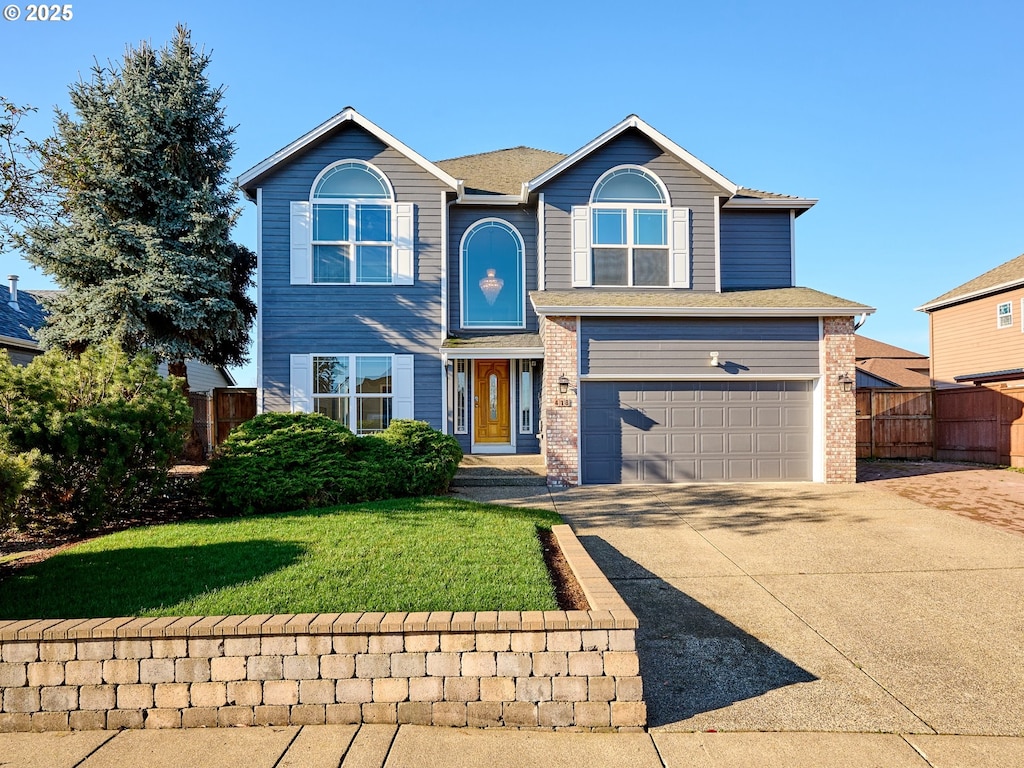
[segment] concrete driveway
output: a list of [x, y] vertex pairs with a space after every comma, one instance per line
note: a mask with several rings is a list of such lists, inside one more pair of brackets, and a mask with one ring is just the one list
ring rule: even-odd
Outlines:
[[[640, 619], [639, 648], [651, 729], [678, 731], [813, 731], [1024, 736], [1024, 537], [862, 486], [778, 485], [588, 487], [550, 494], [550, 499]], [[538, 494], [533, 503], [549, 500]]]

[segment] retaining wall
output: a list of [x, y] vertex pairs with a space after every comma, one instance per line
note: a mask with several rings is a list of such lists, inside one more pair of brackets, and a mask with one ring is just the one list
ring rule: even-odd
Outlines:
[[555, 527], [556, 537], [591, 605], [590, 611], [375, 613], [0, 621], [0, 732], [338, 723], [406, 723], [455, 726], [641, 730], [647, 720], [635, 643], [636, 619], [566, 525]]

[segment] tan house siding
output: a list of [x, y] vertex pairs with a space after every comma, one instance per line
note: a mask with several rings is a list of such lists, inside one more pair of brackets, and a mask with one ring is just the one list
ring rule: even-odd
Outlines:
[[[1022, 301], [1024, 297], [1024, 286], [1016, 289], [979, 298], [965, 303], [939, 309], [930, 313], [931, 325], [931, 376], [935, 387], [960, 386], [954, 377], [965, 375], [1024, 367], [1024, 333], [1022, 329]], [[997, 305], [1010, 301], [1013, 312], [1013, 323], [1004, 329], [997, 326]]]

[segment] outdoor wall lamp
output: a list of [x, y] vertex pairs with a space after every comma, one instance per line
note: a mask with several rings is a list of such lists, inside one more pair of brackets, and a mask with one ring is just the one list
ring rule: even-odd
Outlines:
[[570, 381], [564, 374], [558, 378], [558, 383], [559, 393], [564, 395], [568, 393]]
[[711, 351], [710, 354], [710, 360], [709, 365], [712, 367], [719, 367], [719, 353], [716, 351]]
[[843, 392], [850, 392], [853, 390], [854, 380], [846, 373], [838, 374], [838, 380]]

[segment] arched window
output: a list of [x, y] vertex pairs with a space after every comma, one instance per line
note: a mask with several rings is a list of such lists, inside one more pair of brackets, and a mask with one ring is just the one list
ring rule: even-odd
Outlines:
[[518, 231], [505, 221], [498, 219], [485, 219], [476, 223], [464, 234], [461, 245], [462, 263], [462, 326], [468, 328], [524, 328], [525, 299], [524, 292], [525, 269], [523, 241]]
[[312, 214], [312, 283], [390, 283], [392, 279], [392, 220], [394, 195], [386, 177], [370, 164], [357, 160], [346, 160], [331, 165], [322, 172], [314, 183], [311, 196]]
[[611, 170], [602, 176], [594, 186], [591, 201], [592, 262], [591, 266], [592, 284], [596, 286], [635, 286], [664, 287], [670, 285], [669, 250], [669, 197], [663, 184], [653, 173], [641, 167], [623, 166]]

